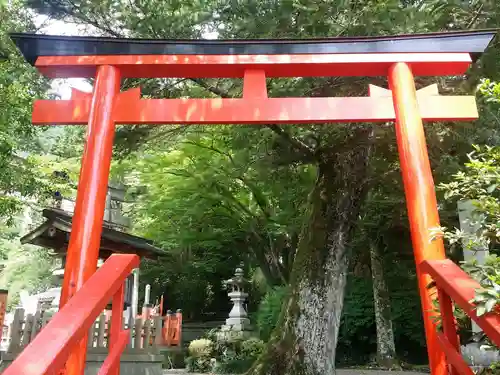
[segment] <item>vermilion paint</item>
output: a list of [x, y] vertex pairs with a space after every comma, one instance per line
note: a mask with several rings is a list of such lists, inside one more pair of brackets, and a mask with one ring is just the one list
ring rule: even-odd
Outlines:
[[[251, 91], [245, 87], [243, 99], [140, 99], [139, 90], [135, 89], [130, 92], [123, 92], [119, 95], [114, 112], [113, 117], [116, 124], [149, 124], [153, 125], [170, 124], [269, 124], [358, 122], [384, 122], [396, 120], [392, 97], [342, 97], [320, 98], [265, 98], [257, 96], [248, 96]], [[418, 101], [422, 118], [428, 121], [449, 120], [458, 120], [462, 121], [476, 119], [478, 114], [474, 96], [436, 96], [423, 94], [418, 96]], [[33, 123], [39, 125], [65, 124], [82, 125], [87, 124], [91, 106], [91, 100], [74, 99], [76, 100], [40, 100], [35, 103], [33, 114]], [[260, 91], [254, 95], [262, 95], [266, 92]]]
[[[43, 375], [56, 374], [63, 367], [66, 360], [74, 350], [79, 348], [78, 344], [82, 337], [86, 337], [88, 331], [113, 296], [120, 291], [131, 271], [139, 266], [140, 260], [137, 255], [129, 254], [113, 254], [102, 266], [85, 284], [73, 298], [69, 300], [64, 309], [55, 314], [47, 324], [18, 356], [15, 360], [2, 374], [7, 375]], [[77, 373], [73, 366], [65, 373], [69, 375], [80, 375], [84, 372]], [[117, 346], [121, 345], [122, 339], [120, 335]], [[110, 357], [114, 358], [111, 352]]]
[[124, 285], [123, 283], [119, 290], [115, 294], [112, 301], [112, 311], [110, 332], [109, 353], [120, 353], [116, 356], [110, 358], [114, 358], [114, 362], [110, 366], [109, 375], [119, 375], [120, 355], [127, 343], [128, 335], [128, 331], [126, 334], [124, 343], [123, 341], [124, 337], [124, 333], [122, 329], [123, 321], [124, 292]]
[[[455, 319], [453, 311], [453, 302], [448, 294], [442, 288], [438, 287], [437, 289], [438, 293], [438, 297], [440, 309], [441, 321], [444, 336], [448, 343], [455, 353], [460, 353], [460, 346], [459, 337], [457, 331]], [[450, 375], [460, 375], [455, 366], [451, 366], [448, 359], [449, 371]], [[446, 348], [441, 344], [446, 356], [449, 357], [449, 354], [446, 354]], [[472, 370], [468, 369], [472, 374]]]
[[8, 291], [6, 290], [0, 290], [0, 340], [2, 339], [3, 333], [4, 320], [7, 306]]
[[[84, 284], [96, 270], [99, 251], [107, 191], [115, 128], [113, 117], [113, 109], [120, 85], [120, 76], [119, 71], [116, 67], [108, 66], [100, 66], [97, 71], [96, 81], [91, 104], [86, 142], [83, 155], [71, 233], [67, 253], [67, 258], [60, 302], [60, 309], [64, 307], [67, 302]], [[82, 375], [85, 365], [87, 338], [86, 334], [79, 344], [79, 348], [73, 351], [66, 365], [66, 372], [71, 375]]]
[[411, 65], [415, 75], [431, 76], [436, 75], [458, 75], [466, 72], [472, 61], [469, 53], [375, 53], [371, 54], [306, 54], [284, 55], [120, 55], [98, 56], [40, 56], [35, 64], [39, 71], [51, 78], [94, 77], [98, 66], [109, 65], [119, 67], [123, 78], [161, 78], [165, 77], [216, 78], [242, 78], [246, 70], [263, 70], [267, 77], [376, 76], [386, 76], [390, 66], [397, 62], [405, 62]]
[[483, 315], [478, 317], [475, 310], [475, 306], [470, 302], [474, 298], [476, 290], [480, 288], [480, 284], [473, 279], [451, 260], [446, 260], [424, 261], [421, 268], [423, 272], [428, 273], [435, 281], [438, 286], [475, 322], [486, 334], [493, 343], [500, 347], [500, 314], [496, 313]]
[[467, 363], [466, 363], [461, 354], [448, 340], [445, 334], [441, 332], [437, 332], [437, 337], [443, 351], [445, 353], [449, 368], [449, 374], [451, 375], [455, 374], [466, 375], [474, 375], [474, 373]]
[[450, 260], [435, 260], [433, 261], [424, 261], [421, 265], [421, 271], [427, 273], [433, 278], [437, 285], [442, 328], [444, 332], [438, 332], [437, 337], [439, 343], [445, 354], [449, 368], [449, 373], [453, 375], [472, 375], [473, 372], [468, 365], [462, 355], [457, 331], [456, 322], [453, 312], [453, 303], [460, 307], [473, 321], [477, 323], [494, 343], [500, 345], [500, 315], [493, 313], [489, 313], [478, 317], [476, 313], [476, 306], [471, 302], [475, 296], [476, 290], [480, 287], [479, 283], [467, 274], [458, 266]]
[[395, 63], [389, 70], [389, 81], [392, 92], [396, 117], [396, 133], [401, 170], [406, 198], [409, 222], [417, 271], [417, 276], [423, 312], [427, 347], [430, 365], [433, 375], [444, 375], [448, 374], [444, 353], [438, 341], [436, 329], [433, 323], [434, 311], [432, 291], [427, 288], [432, 279], [421, 270], [421, 263], [425, 260], [445, 259], [444, 245], [441, 238], [432, 239], [431, 230], [440, 226], [433, 178], [428, 156], [423, 125], [418, 105], [413, 75], [410, 66], [405, 63]]

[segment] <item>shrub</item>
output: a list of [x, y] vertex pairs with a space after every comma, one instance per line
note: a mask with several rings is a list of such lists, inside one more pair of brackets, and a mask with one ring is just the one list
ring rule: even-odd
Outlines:
[[189, 345], [189, 352], [190, 356], [198, 358], [201, 357], [211, 356], [210, 355], [212, 351], [213, 343], [211, 340], [207, 339], [200, 339], [196, 340], [193, 340]]
[[218, 341], [216, 347], [216, 363], [214, 369], [214, 373], [227, 374], [236, 374], [243, 373], [249, 370], [255, 361], [261, 354], [265, 348], [265, 344], [263, 341], [256, 338], [243, 339], [242, 337], [231, 337], [228, 339], [223, 339]]
[[[445, 191], [445, 198], [449, 200], [471, 200], [474, 206], [473, 217], [470, 218], [472, 224], [479, 229], [474, 233], [468, 233], [458, 229], [450, 230], [438, 227], [437, 234], [443, 234], [445, 239], [452, 245], [460, 243], [465, 247], [473, 251], [477, 248], [484, 248], [493, 251], [497, 250], [500, 242], [500, 147], [474, 146], [474, 151], [468, 155], [469, 161], [464, 165], [464, 169], [454, 175], [452, 181], [447, 184], [440, 184], [440, 189]], [[491, 312], [500, 312], [500, 258], [493, 254], [487, 258], [485, 265], [480, 265], [475, 261], [463, 263], [463, 269], [470, 275], [479, 282], [480, 286], [476, 291], [473, 301], [476, 306], [476, 312], [478, 316]], [[487, 101], [500, 103], [499, 85], [484, 80], [479, 89], [480, 93], [484, 95]]]
[[186, 367], [189, 372], [193, 372], [206, 373], [211, 371], [213, 366], [212, 354], [214, 345], [214, 341], [207, 339], [200, 339], [191, 341], [188, 349], [189, 355], [186, 359]]
[[224, 374], [230, 373], [235, 374], [243, 373], [250, 369], [254, 362], [264, 350], [265, 343], [257, 338], [251, 338], [247, 339], [236, 333], [225, 336], [218, 336], [216, 330], [211, 330], [206, 333], [205, 338], [192, 341], [189, 346], [189, 356], [186, 360], [186, 365], [188, 372], [194, 372], [205, 373], [212, 372]]
[[200, 358], [190, 356], [186, 358], [185, 362], [187, 371], [193, 373], [208, 373], [212, 371], [213, 367], [213, 362], [211, 358], [209, 357], [198, 357]]
[[243, 341], [241, 345], [241, 349], [242, 355], [247, 357], [256, 358], [262, 353], [265, 347], [265, 343], [263, 341], [256, 338], [250, 338], [250, 339]]

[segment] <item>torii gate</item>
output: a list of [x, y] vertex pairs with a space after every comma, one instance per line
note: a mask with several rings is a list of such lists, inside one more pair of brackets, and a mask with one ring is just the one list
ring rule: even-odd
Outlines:
[[[12, 38], [27, 60], [48, 78], [96, 78], [92, 95], [74, 91], [71, 100], [37, 100], [34, 105], [33, 123], [39, 125], [65, 124], [88, 125], [78, 188], [73, 228], [70, 240], [61, 299], [61, 308], [79, 290], [95, 271], [96, 267], [115, 128], [115, 124], [256, 124], [359, 122], [380, 122], [395, 121], [399, 155], [406, 197], [424, 319], [430, 365], [433, 375], [443, 375], [448, 373], [444, 352], [433, 323], [433, 297], [427, 287], [431, 279], [420, 268], [423, 261], [446, 259], [442, 239], [431, 240], [431, 229], [439, 226], [436, 198], [422, 121], [469, 121], [479, 117], [473, 96], [440, 96], [435, 85], [416, 91], [413, 76], [462, 75], [484, 51], [494, 36], [496, 31], [475, 31], [383, 37], [334, 38], [307, 40], [271, 40], [189, 41], [124, 39], [11, 34]], [[234, 99], [141, 99], [139, 88], [120, 93], [120, 79], [131, 78], [160, 78], [171, 77], [244, 78], [243, 98]], [[266, 77], [310, 77], [314, 76], [383, 76], [388, 78], [390, 90], [370, 85], [369, 97], [297, 98], [267, 98]], [[83, 374], [86, 336], [73, 352], [66, 367], [69, 374]]]

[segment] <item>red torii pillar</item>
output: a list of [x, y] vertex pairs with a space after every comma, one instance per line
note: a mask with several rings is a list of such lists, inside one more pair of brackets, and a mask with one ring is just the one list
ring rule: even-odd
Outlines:
[[[60, 309], [77, 292], [96, 270], [98, 260], [101, 236], [106, 200], [115, 129], [115, 124], [113, 118], [113, 108], [120, 86], [120, 71], [115, 67], [103, 65], [98, 67], [87, 128], [87, 138], [82, 159], [75, 209], [68, 249], [60, 302]], [[79, 349], [72, 352], [66, 366], [67, 374], [84, 374], [88, 338], [86, 334], [79, 344]]]
[[389, 70], [389, 82], [392, 93], [396, 115], [396, 133], [400, 163], [405, 193], [416, 267], [424, 320], [429, 361], [433, 374], [446, 374], [448, 370], [442, 349], [438, 342], [436, 327], [433, 321], [433, 316], [435, 315], [433, 301], [437, 297], [430, 295], [428, 287], [432, 280], [430, 276], [421, 271], [420, 266], [424, 260], [435, 260], [446, 259], [442, 237], [432, 239], [431, 229], [440, 227], [434, 183], [428, 156], [424, 130], [418, 106], [413, 75], [408, 65], [403, 63], [396, 63]]
[[[41, 72], [49, 76], [82, 77], [96, 76], [96, 84], [92, 96], [76, 92], [70, 101], [36, 101], [32, 120], [36, 124], [88, 124], [87, 141], [83, 157], [72, 233], [68, 253], [61, 306], [77, 291], [95, 270], [102, 224], [115, 124], [238, 124], [356, 122], [386, 122], [395, 120], [399, 154], [406, 196], [424, 318], [430, 364], [433, 375], [446, 375], [447, 369], [444, 354], [438, 342], [433, 321], [432, 292], [426, 289], [431, 279], [422, 273], [419, 266], [423, 260], [444, 259], [444, 247], [440, 238], [431, 241], [430, 230], [439, 226], [435, 192], [426, 146], [422, 120], [470, 120], [478, 117], [474, 96], [440, 97], [435, 86], [416, 92], [412, 73], [427, 75], [449, 75], [464, 73], [472, 61], [468, 53], [423, 53], [393, 54], [387, 53], [362, 55], [349, 54], [307, 55], [253, 55], [229, 56], [224, 55], [90, 56], [39, 57], [35, 64]], [[138, 88], [118, 94], [120, 74], [125, 77], [244, 77], [244, 98], [230, 99], [141, 99]], [[313, 75], [388, 76], [391, 91], [371, 86], [370, 97], [324, 98], [267, 98], [265, 76], [308, 76]], [[85, 358], [85, 338], [78, 349], [73, 353], [67, 366], [70, 374], [82, 374]]]

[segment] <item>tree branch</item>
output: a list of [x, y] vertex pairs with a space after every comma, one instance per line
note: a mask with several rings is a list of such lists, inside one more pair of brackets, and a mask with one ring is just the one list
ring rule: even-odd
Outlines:
[[180, 133], [186, 131], [189, 127], [193, 126], [189, 124], [187, 125], [182, 125], [171, 127], [170, 127], [166, 130], [153, 134], [149, 136], [144, 139], [145, 142], [150, 142], [156, 139], [161, 138], [164, 136], [172, 135], [178, 133]]
[[208, 83], [201, 79], [194, 78], [190, 78], [191, 81], [195, 83], [199, 86], [216, 95], [222, 98], [232, 98], [234, 97], [224, 90], [222, 90], [216, 87], [209, 85]]
[[[58, 11], [70, 17], [73, 17], [93, 26], [115, 37], [123, 37], [123, 35], [113, 30], [108, 26], [105, 26], [99, 23], [96, 19], [92, 20], [88, 17], [85, 17], [76, 6], [70, 0], [69, 3], [72, 8], [71, 10], [61, 6], [50, 4], [54, 10]], [[265, 124], [264, 126], [270, 129], [290, 144], [294, 148], [301, 153], [310, 158], [315, 158], [315, 150], [302, 141], [296, 138], [276, 124]], [[226, 91], [208, 84], [202, 79], [191, 78], [190, 80], [208, 91], [222, 98], [232, 98], [232, 96]]]
[[482, 13], [484, 7], [484, 3], [482, 4], [481, 4], [479, 8], [476, 12], [474, 16], [468, 24], [466, 28], [469, 29], [473, 28], [473, 27], [479, 18]]
[[[264, 124], [264, 126], [270, 129], [275, 133], [292, 145], [296, 150], [309, 157], [314, 158], [315, 154], [314, 149], [309, 146], [305, 143], [297, 138], [294, 137], [278, 125], [274, 124]], [[223, 98], [231, 98], [234, 97], [227, 92], [216, 87], [211, 86], [201, 79], [196, 79], [192, 78], [191, 81], [210, 92]]]
[[301, 140], [292, 136], [291, 134], [286, 131], [281, 127], [275, 124], [266, 124], [265, 126], [280, 136], [288, 142], [295, 148], [303, 153], [307, 156], [315, 158], [315, 151]]

